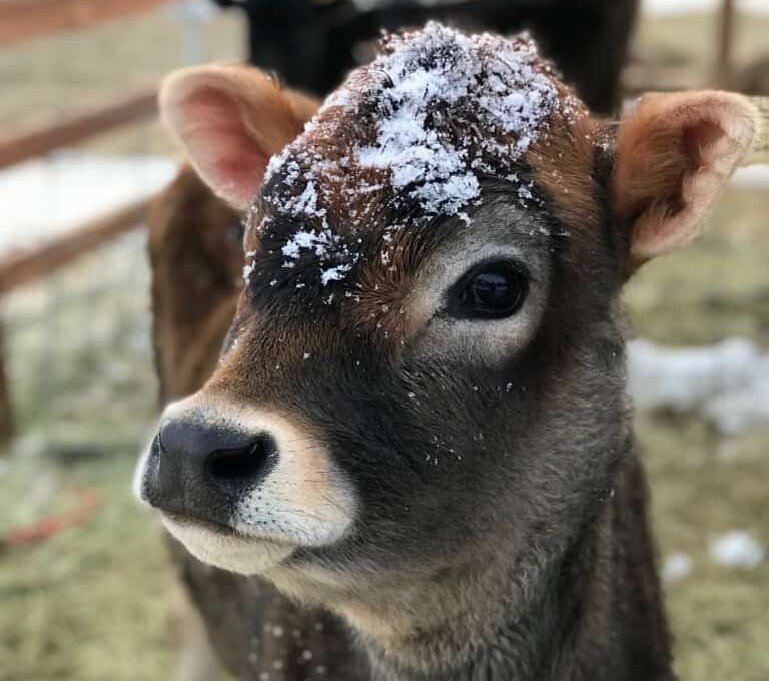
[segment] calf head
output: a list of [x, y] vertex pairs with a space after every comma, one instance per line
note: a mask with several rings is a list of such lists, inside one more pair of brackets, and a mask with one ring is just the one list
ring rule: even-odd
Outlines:
[[[389, 38], [375, 62], [354, 72], [299, 134], [299, 122], [310, 104], [282, 91], [257, 71], [233, 67], [198, 67], [168, 78], [161, 99], [164, 114], [203, 180], [238, 209], [247, 209], [245, 284], [218, 366], [201, 391], [168, 407], [136, 474], [139, 497], [159, 509], [168, 528], [198, 559], [235, 572], [263, 575], [293, 595], [337, 607], [365, 629], [371, 612], [359, 604], [427, 593], [428, 587], [511, 567], [528, 577], [562, 555], [610, 497], [618, 465], [628, 449], [629, 431], [619, 293], [628, 276], [646, 260], [691, 241], [714, 198], [737, 165], [761, 145], [761, 109], [744, 97], [717, 91], [649, 96], [617, 124], [593, 118], [525, 38], [471, 37], [433, 24], [421, 31]], [[453, 607], [462, 598], [457, 591], [436, 609]]]

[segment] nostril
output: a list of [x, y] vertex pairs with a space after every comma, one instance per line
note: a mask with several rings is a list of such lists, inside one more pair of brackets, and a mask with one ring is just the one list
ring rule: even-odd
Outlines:
[[269, 458], [276, 453], [277, 449], [275, 442], [269, 435], [261, 434], [251, 443], [241, 447], [216, 450], [210, 453], [205, 464], [208, 475], [216, 482], [227, 487], [239, 487], [246, 483], [255, 481], [265, 469]]

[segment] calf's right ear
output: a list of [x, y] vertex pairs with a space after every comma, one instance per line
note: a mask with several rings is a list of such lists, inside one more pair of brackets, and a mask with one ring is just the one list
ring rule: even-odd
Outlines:
[[647, 95], [639, 101], [636, 109], [621, 121], [617, 134], [611, 190], [614, 215], [627, 231], [631, 269], [651, 258], [688, 243], [696, 237], [711, 207], [736, 168], [754, 162], [769, 161], [769, 100], [716, 91], [704, 91]]
[[175, 72], [165, 79], [160, 90], [159, 101], [162, 120], [181, 143], [198, 174], [214, 192], [238, 209], [246, 209], [261, 184], [269, 158], [294, 139], [318, 107], [317, 101], [301, 94], [280, 88], [273, 79], [254, 67], [230, 64], [193, 67]]

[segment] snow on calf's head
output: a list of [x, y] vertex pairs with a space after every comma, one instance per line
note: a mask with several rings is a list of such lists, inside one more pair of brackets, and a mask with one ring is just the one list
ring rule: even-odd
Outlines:
[[584, 108], [563, 85], [526, 36], [509, 39], [489, 34], [470, 36], [432, 22], [420, 31], [385, 37], [382, 53], [374, 62], [353, 72], [341, 88], [330, 96], [299, 138], [270, 160], [263, 192], [256, 202], [252, 221], [257, 238], [269, 234], [278, 221], [289, 221], [297, 227], [281, 248], [284, 268], [293, 268], [299, 259], [310, 255], [320, 263], [320, 284], [343, 280], [360, 257], [361, 235], [401, 229], [406, 221], [392, 218], [407, 215], [409, 224], [428, 222], [438, 216], [462, 216], [480, 200], [482, 179], [496, 178], [513, 184], [523, 206], [534, 199], [530, 182], [520, 170], [527, 167], [527, 152], [554, 132], [562, 133], [573, 121], [587, 118]]

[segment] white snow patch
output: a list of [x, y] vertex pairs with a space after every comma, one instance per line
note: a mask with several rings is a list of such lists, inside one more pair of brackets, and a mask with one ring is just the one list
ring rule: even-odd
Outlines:
[[[293, 269], [304, 252], [312, 253], [322, 265], [332, 265], [321, 271], [321, 282], [324, 287], [332, 281], [342, 280], [358, 258], [358, 254], [350, 253], [349, 248], [342, 241], [340, 236], [326, 228], [321, 230], [300, 230], [294, 233], [281, 248], [281, 252], [284, 257], [283, 268]], [[306, 284], [300, 281], [295, 284], [296, 288], [304, 288]]]
[[334, 242], [334, 235], [327, 230], [320, 232], [299, 230], [292, 237], [281, 249], [282, 253], [286, 258], [286, 262], [283, 266], [293, 266], [289, 264], [298, 258], [303, 250], [309, 250], [314, 252], [316, 256], [321, 257], [326, 256], [328, 247]]
[[[407, 190], [427, 214], [455, 214], [480, 195], [478, 171], [493, 174], [494, 169], [483, 157], [484, 153], [506, 154], [508, 163], [520, 157], [536, 139], [550, 116], [563, 105], [551, 76], [542, 70], [534, 44], [526, 39], [507, 40], [487, 35], [468, 36], [435, 23], [429, 23], [423, 31], [413, 34], [404, 40], [394, 39], [395, 50], [376, 59], [371, 68], [386, 73], [387, 81], [377, 94], [380, 112], [375, 143], [358, 151], [360, 166], [390, 170], [392, 187]], [[470, 129], [452, 140], [435, 120], [463, 102], [472, 101], [481, 134]], [[504, 145], [495, 144], [491, 137], [500, 131], [512, 141]]]
[[732, 567], [755, 568], [765, 559], [766, 551], [764, 547], [747, 532], [739, 530], [733, 530], [713, 540], [710, 546], [711, 557], [720, 564]]
[[248, 286], [250, 276], [254, 269], [254, 258], [257, 252], [253, 250], [245, 252], [245, 263], [243, 267], [242, 275], [244, 283]]
[[708, 346], [675, 348], [657, 345], [647, 340], [635, 340], [628, 345], [628, 368], [630, 392], [639, 408], [646, 409], [669, 408], [681, 412], [697, 410], [724, 435], [736, 435], [754, 424], [769, 420], [769, 356], [750, 340], [742, 338], [730, 338], [720, 343]]
[[667, 581], [673, 581], [681, 579], [687, 576], [691, 573], [693, 566], [693, 562], [688, 554], [681, 552], [677, 552], [668, 556], [665, 561], [662, 570], [663, 579]]
[[324, 270], [321, 274], [321, 282], [324, 286], [333, 281], [343, 280], [346, 273], [350, 270], [351, 266], [348, 264], [341, 264]]
[[68, 151], [63, 151], [42, 159], [26, 162], [0, 171], [0, 252], [13, 248], [29, 248], [84, 221], [98, 217], [127, 203], [144, 197], [161, 188], [173, 178], [179, 166], [169, 158], [149, 156], [106, 156]]

